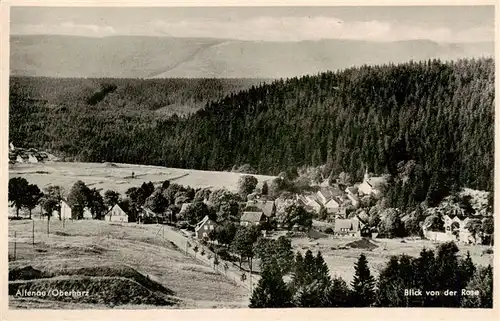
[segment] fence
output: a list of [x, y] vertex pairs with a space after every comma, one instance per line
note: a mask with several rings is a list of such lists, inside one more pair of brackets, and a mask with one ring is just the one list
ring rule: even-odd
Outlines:
[[33, 259], [36, 255], [36, 253], [45, 252], [45, 241], [52, 235], [56, 235], [63, 236], [65, 227], [71, 224], [70, 220], [61, 220], [54, 218], [50, 220], [33, 217], [33, 219], [26, 219], [18, 221], [10, 226], [9, 225], [8, 240], [8, 255], [9, 261], [14, 261], [22, 259]]
[[[202, 244], [196, 239], [186, 235], [182, 231], [177, 231], [170, 227], [162, 225], [156, 234], [161, 236], [164, 240], [168, 240], [174, 244], [188, 255], [192, 257], [199, 262], [205, 265], [209, 265], [213, 270], [220, 274], [225, 276], [236, 283], [243, 286], [251, 292], [258, 282], [258, 278], [248, 273], [249, 272], [240, 271], [238, 267], [232, 262], [226, 261], [222, 259]], [[167, 234], [173, 237], [165, 239], [165, 229], [168, 229]], [[216, 256], [219, 264], [214, 264]], [[197, 247], [198, 251], [194, 251], [195, 247]], [[205, 255], [201, 255], [202, 251], [204, 251]], [[208, 257], [210, 253], [211, 258]]]

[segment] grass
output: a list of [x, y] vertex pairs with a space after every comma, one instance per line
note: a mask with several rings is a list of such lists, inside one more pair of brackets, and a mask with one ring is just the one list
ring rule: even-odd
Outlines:
[[[16, 177], [24, 177], [31, 183], [38, 185], [41, 189], [49, 185], [61, 185], [67, 192], [78, 179], [84, 181], [87, 185], [104, 191], [110, 189], [118, 192], [123, 195], [128, 188], [138, 186], [145, 182], [160, 183], [167, 180], [183, 185], [188, 185], [194, 188], [226, 188], [236, 192], [239, 177], [244, 174], [229, 172], [206, 171], [170, 168], [155, 166], [101, 163], [83, 163], [56, 162], [52, 163], [22, 164], [9, 165], [9, 178]], [[265, 180], [272, 180], [274, 176], [254, 175], [261, 185]], [[134, 172], [134, 178], [131, 177]]]
[[[109, 222], [89, 220], [75, 221], [66, 221], [63, 229], [62, 222], [55, 220], [50, 221], [50, 232], [47, 236], [47, 221], [35, 220], [35, 243], [33, 247], [31, 237], [32, 221], [28, 220], [9, 221], [9, 270], [29, 266], [44, 273], [44, 277], [62, 278], [111, 279], [125, 279], [132, 283], [123, 286], [140, 286], [157, 295], [162, 293], [177, 302], [171, 308], [247, 307], [249, 291], [222, 275], [214, 273], [213, 269], [186, 255], [167, 239], [163, 239], [158, 225], [140, 225], [133, 223], [125, 223], [121, 225], [110, 225]], [[34, 301], [30, 303], [26, 298], [12, 298], [11, 308], [55, 306], [53, 303]], [[68, 302], [68, 308], [77, 308], [86, 302]], [[14, 241], [13, 236], [15, 230], [17, 238], [16, 247], [16, 260], [13, 260]], [[121, 300], [123, 307], [137, 305], [137, 302]], [[113, 287], [106, 281], [99, 281], [102, 286]], [[23, 282], [31, 287], [34, 280]], [[79, 286], [86, 288], [87, 284], [79, 282]], [[94, 307], [102, 306], [97, 300]], [[63, 282], [57, 285], [70, 286]], [[129, 291], [143, 291], [134, 288]], [[93, 283], [85, 280], [93, 287]]]

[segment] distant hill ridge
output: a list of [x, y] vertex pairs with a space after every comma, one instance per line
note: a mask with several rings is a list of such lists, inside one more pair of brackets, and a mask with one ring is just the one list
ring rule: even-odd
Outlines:
[[390, 62], [397, 63], [412, 60], [425, 60], [435, 58], [450, 60], [467, 57], [494, 56], [494, 42], [442, 44], [425, 40], [418, 40], [391, 42], [374, 42], [351, 40], [330, 40], [287, 42], [248, 41], [205, 38], [186, 38], [131, 36], [118, 36], [99, 38], [47, 35], [13, 35], [11, 39], [10, 67], [12, 75], [21, 76], [74, 77], [154, 78], [284, 78], [318, 73], [328, 70], [337, 70], [364, 64], [382, 64]]

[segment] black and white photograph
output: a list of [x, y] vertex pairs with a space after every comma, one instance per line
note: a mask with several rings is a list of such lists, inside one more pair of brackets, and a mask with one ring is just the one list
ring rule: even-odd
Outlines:
[[495, 5], [390, 5], [202, 6], [25, 6], [12, 4], [1, 9], [9, 11], [8, 59], [8, 124], [5, 120], [5, 174], [8, 247], [8, 310], [146, 310], [341, 308], [426, 308], [493, 309], [494, 267]]

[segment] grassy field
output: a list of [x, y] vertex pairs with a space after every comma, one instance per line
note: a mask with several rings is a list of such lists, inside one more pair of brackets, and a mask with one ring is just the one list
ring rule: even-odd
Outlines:
[[[55, 163], [21, 164], [10, 165], [9, 172], [9, 178], [16, 177], [24, 177], [31, 183], [37, 184], [41, 189], [50, 184], [62, 186], [67, 191], [77, 180], [81, 180], [91, 187], [105, 190], [110, 189], [118, 192], [123, 195], [128, 188], [138, 186], [145, 182], [161, 183], [166, 180], [183, 185], [188, 185], [194, 188], [202, 187], [217, 188], [225, 188], [235, 191], [237, 187], [238, 179], [243, 174], [228, 172], [205, 171], [169, 168], [157, 166], [133, 165], [129, 164], [53, 162]], [[275, 178], [271, 176], [253, 175], [259, 180], [259, 185], [265, 181]], [[134, 178], [131, 177], [134, 172]]]
[[[59, 220], [51, 220], [48, 235], [46, 221], [34, 219], [34, 233], [35, 245], [32, 244], [32, 220], [9, 221], [9, 269], [20, 268], [28, 266], [54, 276], [54, 279], [48, 279], [43, 276], [34, 281], [44, 282], [47, 287], [56, 286], [83, 291], [87, 289], [112, 289], [118, 285], [129, 288], [138, 293], [147, 289], [154, 292], [161, 290], [175, 304], [170, 308], [211, 308], [246, 307], [248, 303], [248, 290], [184, 253], [167, 239], [163, 237], [158, 225], [140, 225], [133, 223], [116, 224], [102, 221], [87, 220], [77, 221], [66, 221], [64, 228]], [[10, 308], [42, 308], [51, 307], [78, 308], [106, 306], [105, 304], [89, 304], [83, 301], [62, 303], [49, 300], [18, 298], [10, 296]], [[67, 279], [74, 281], [84, 276], [92, 280], [69, 285]], [[26, 288], [36, 288], [41, 286], [29, 281]], [[127, 305], [116, 305], [120, 308], [134, 306], [134, 301]], [[123, 283], [124, 278], [131, 282]], [[146, 306], [155, 307], [147, 304], [140, 307]]]
[[[327, 237], [314, 240], [307, 238], [292, 238], [292, 246], [295, 251], [300, 251], [303, 255], [309, 248], [315, 255], [318, 250], [320, 250], [330, 270], [331, 276], [341, 276], [348, 284], [352, 280], [354, 273], [354, 264], [358, 259], [360, 254], [364, 253], [367, 258], [372, 274], [377, 275], [389, 260], [390, 256], [394, 255], [405, 254], [411, 256], [418, 256], [423, 248], [434, 249], [439, 245], [428, 240], [414, 239], [408, 238], [404, 239], [374, 239], [370, 241], [376, 246], [371, 250], [360, 248], [350, 248], [345, 246], [349, 243], [358, 240], [357, 238], [341, 238]], [[477, 246], [458, 244], [460, 250], [459, 255], [466, 255], [468, 250], [474, 263], [485, 266], [489, 264], [493, 264], [493, 254], [483, 254], [483, 251], [490, 247], [481, 245]]]

